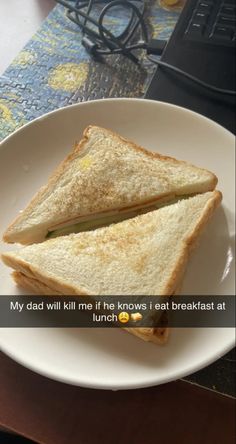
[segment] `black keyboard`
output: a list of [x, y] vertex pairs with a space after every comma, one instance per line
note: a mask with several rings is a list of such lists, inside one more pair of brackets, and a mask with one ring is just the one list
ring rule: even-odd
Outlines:
[[[222, 89], [236, 91], [236, 56], [234, 35], [235, 31], [235, 12], [236, 0], [186, 0], [185, 5], [174, 30], [161, 57], [162, 61], [177, 67], [204, 82]], [[167, 69], [157, 68], [146, 93], [146, 98], [172, 103], [191, 109], [216, 121], [232, 132], [236, 132], [235, 97], [210, 91]], [[193, 22], [202, 25], [198, 31], [192, 29]], [[223, 25], [223, 17], [230, 18], [229, 23]]]
[[228, 46], [234, 46], [236, 35], [236, 0], [199, 0], [196, 4], [184, 34], [184, 38], [203, 42]]

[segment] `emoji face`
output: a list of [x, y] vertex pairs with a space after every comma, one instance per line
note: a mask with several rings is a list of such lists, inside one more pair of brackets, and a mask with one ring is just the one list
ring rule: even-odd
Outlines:
[[118, 318], [121, 323], [126, 323], [128, 322], [130, 317], [128, 313], [126, 312], [121, 312], [120, 314], [119, 312]]

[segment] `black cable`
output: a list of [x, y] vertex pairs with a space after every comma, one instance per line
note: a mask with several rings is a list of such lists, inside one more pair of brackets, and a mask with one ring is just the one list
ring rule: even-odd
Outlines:
[[[103, 25], [103, 21], [109, 9], [119, 5], [132, 10], [132, 15], [128, 24], [122, 35], [127, 34], [123, 42], [119, 35], [120, 42], [119, 40], [118, 45], [122, 51], [120, 52], [131, 58], [131, 55], [134, 61], [139, 62], [139, 61], [131, 52], [131, 47], [126, 44], [131, 40], [137, 29], [140, 25], [143, 37], [147, 42], [148, 37], [145, 23], [143, 19], [143, 13], [132, 3], [128, 1], [120, 0], [114, 0], [106, 5], [101, 12], [98, 21], [98, 27], [101, 38], [103, 41], [104, 45], [108, 47], [112, 53], [120, 53], [119, 48], [114, 47], [113, 43], [107, 38], [104, 32], [105, 27]], [[137, 45], [133, 45], [132, 50], [140, 48], [140, 44], [135, 44]], [[136, 20], [135, 15], [137, 18]]]
[[[87, 7], [86, 14], [88, 17], [90, 13], [93, 5], [93, 0], [89, 0]], [[82, 32], [84, 35], [86, 31], [86, 27], [88, 19], [87, 17], [84, 17], [84, 21], [82, 23]], [[79, 8], [79, 0], [76, 3], [76, 8]], [[80, 14], [76, 13], [76, 17], [79, 22], [79, 15]]]
[[[105, 0], [55, 0], [60, 4], [67, 8], [67, 15], [70, 20], [80, 26], [83, 36], [82, 43], [93, 57], [94, 56], [116, 54], [122, 54], [126, 56], [136, 63], [139, 63], [139, 59], [132, 53], [137, 49], [144, 48], [144, 44], [148, 42], [147, 28], [143, 16], [144, 16], [145, 4], [144, 0], [115, 0], [111, 1]], [[131, 12], [124, 30], [118, 36], [113, 34], [105, 25], [104, 21], [113, 8], [119, 6]], [[96, 14], [96, 18], [92, 17], [92, 6], [97, 6], [103, 9]], [[139, 33], [142, 40], [132, 44], [134, 37]]]
[[188, 79], [200, 85], [201, 86], [210, 90], [217, 93], [229, 95], [234, 96], [236, 95], [236, 91], [219, 88], [213, 85], [209, 84], [190, 74], [186, 72], [175, 66], [160, 60], [155, 59], [149, 56], [147, 58], [153, 63], [154, 63], [159, 66], [170, 70], [175, 72], [175, 73], [179, 74]]
[[[139, 63], [139, 60], [133, 52], [138, 49], [146, 50], [148, 54], [162, 54], [166, 42], [158, 40], [149, 40], [146, 25], [144, 20], [145, 0], [55, 0], [60, 4], [67, 8], [67, 15], [70, 20], [80, 26], [83, 36], [82, 43], [88, 52], [95, 57], [103, 55], [106, 56], [113, 54], [123, 54], [135, 63]], [[182, 76], [206, 89], [215, 93], [235, 96], [236, 92], [231, 90], [223, 89], [207, 83], [175, 66], [168, 63], [151, 57], [147, 55], [148, 60], [162, 68], [172, 71]], [[119, 6], [131, 12], [124, 30], [118, 35], [114, 35], [105, 25], [105, 19], [112, 8]], [[94, 12], [93, 7], [101, 7], [98, 14], [95, 8], [96, 15]], [[136, 36], [136, 42], [133, 41]], [[139, 38], [137, 42], [137, 35]]]

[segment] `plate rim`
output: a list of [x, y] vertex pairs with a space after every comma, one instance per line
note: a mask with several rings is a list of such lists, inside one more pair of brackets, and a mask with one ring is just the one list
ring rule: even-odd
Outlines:
[[[165, 384], [177, 380], [182, 379], [196, 372], [197, 372], [215, 362], [235, 347], [235, 338], [232, 337], [231, 341], [217, 354], [217, 360], [214, 354], [209, 358], [203, 359], [197, 366], [192, 364], [187, 369], [178, 371], [175, 375], [176, 376], [170, 375], [159, 381], [153, 378], [147, 382], [123, 383], [112, 384], [99, 382], [95, 384], [87, 380], [79, 381], [73, 377], [65, 376], [64, 377], [54, 373], [52, 370], [48, 371], [44, 369], [42, 370], [35, 364], [30, 364], [17, 355], [17, 357], [6, 349], [1, 343], [1, 327], [0, 329], [0, 348], [3, 353], [24, 367], [40, 375], [59, 382], [74, 386], [92, 389], [107, 390], [111, 390], [115, 391], [122, 390], [129, 390], [145, 388]], [[231, 327], [230, 329], [235, 332], [235, 329]], [[34, 330], [36, 329], [29, 328], [29, 330]]]
[[[188, 366], [183, 369], [179, 369], [174, 375], [172, 374], [159, 380], [158, 377], [154, 378], [149, 377], [149, 381], [142, 382], [138, 383], [137, 381], [134, 383], [130, 382], [120, 383], [110, 385], [104, 382], [90, 383], [83, 378], [83, 381], [80, 380], [69, 375], [63, 377], [55, 373], [55, 368], [49, 370], [43, 369], [42, 371], [38, 365], [31, 362], [30, 363], [23, 358], [16, 355], [7, 349], [2, 343], [1, 332], [2, 328], [0, 328], [0, 347], [4, 354], [5, 354], [18, 363], [31, 370], [48, 378], [71, 385], [96, 389], [107, 389], [111, 390], [132, 389], [142, 388], [167, 383], [184, 377], [202, 369], [217, 360], [235, 346], [235, 337], [232, 336], [216, 356], [216, 352], [200, 361], [199, 365], [193, 364]], [[234, 140], [234, 134], [216, 122], [205, 116], [196, 112], [183, 107], [166, 102], [151, 100], [143, 98], [123, 98], [112, 98], [98, 99], [84, 102], [80, 102], [72, 105], [68, 105], [46, 113], [26, 123], [4, 138], [0, 143], [0, 150], [4, 149], [7, 142], [21, 132], [25, 131], [27, 127], [50, 117], [68, 110], [68, 108], [73, 108], [93, 106], [92, 104], [122, 102], [143, 103], [147, 104], [148, 103], [162, 107], [174, 109], [181, 112], [186, 113], [207, 123], [219, 130], [223, 131], [226, 135]]]
[[226, 134], [234, 139], [235, 137], [233, 133], [218, 123], [211, 119], [201, 114], [184, 107], [166, 102], [162, 101], [151, 100], [143, 98], [130, 98], [122, 97], [120, 98], [111, 98], [97, 99], [83, 102], [79, 102], [71, 105], [64, 106], [48, 112], [26, 123], [15, 130], [10, 134], [0, 141], [0, 150], [9, 139], [14, 136], [18, 133], [25, 130], [28, 126], [32, 125], [49, 117], [54, 114], [60, 113], [68, 109], [86, 106], [89, 106], [96, 103], [113, 102], [123, 102], [127, 101], [136, 103], [138, 102], [142, 102], [155, 104], [163, 106], [167, 108], [177, 109], [178, 110], [184, 112], [201, 119], [209, 123], [219, 129], [223, 130]]

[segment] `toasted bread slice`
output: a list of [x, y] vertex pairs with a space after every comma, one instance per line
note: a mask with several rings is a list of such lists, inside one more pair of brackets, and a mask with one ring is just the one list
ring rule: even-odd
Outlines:
[[[52, 232], [57, 234], [62, 228], [90, 220], [106, 218], [111, 216], [118, 215], [118, 219], [127, 212], [127, 217], [131, 217], [137, 214], [132, 212], [144, 207], [156, 205], [164, 201], [168, 202], [176, 197], [209, 191], [215, 188], [218, 179], [214, 174], [204, 169], [196, 167], [188, 163], [148, 151], [108, 130], [90, 125], [85, 131], [83, 138], [80, 143], [75, 146], [72, 152], [59, 166], [52, 175], [46, 185], [42, 187], [25, 209], [7, 229], [3, 237], [4, 241], [11, 243], [17, 242], [27, 244], [44, 241], [48, 234]], [[114, 218], [107, 221], [107, 223], [114, 222]], [[82, 226], [81, 231], [85, 231]]]
[[[173, 295], [179, 287], [182, 281], [190, 253], [213, 212], [220, 202], [222, 197], [219, 190], [198, 195], [149, 213], [110, 226], [86, 233], [72, 234], [25, 247], [16, 252], [8, 252], [1, 255], [5, 264], [16, 270], [15, 277], [17, 282], [28, 289], [45, 294], [51, 294], [74, 295], [161, 295]], [[134, 334], [144, 339], [157, 342], [156, 335], [161, 334], [154, 329], [135, 329]]]
[[[22, 287], [31, 292], [42, 295], [53, 296], [51, 295], [57, 296], [64, 295], [57, 291], [50, 288], [46, 285], [38, 280], [33, 278], [31, 278], [18, 271], [14, 271], [12, 274], [14, 279], [17, 284]], [[165, 327], [160, 327], [156, 328], [125, 328], [123, 329], [147, 342], [149, 341], [153, 342], [159, 345], [163, 345], [167, 342], [169, 335], [169, 328]]]

